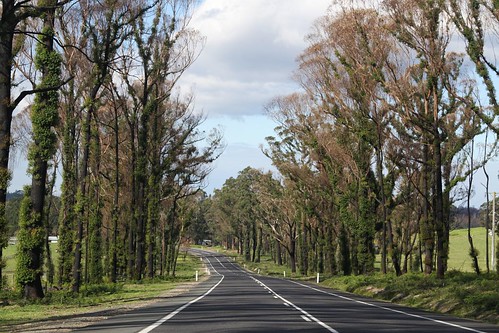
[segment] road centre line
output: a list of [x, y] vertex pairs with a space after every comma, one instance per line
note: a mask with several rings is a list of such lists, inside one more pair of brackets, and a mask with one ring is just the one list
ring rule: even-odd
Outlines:
[[226, 268], [222, 262], [216, 257], [215, 258], [220, 264], [223, 268]]
[[189, 306], [193, 304], [202, 299], [208, 295], [224, 280], [224, 276], [217, 272], [213, 267], [210, 261], [208, 259], [208, 262], [211, 266], [215, 272], [221, 276], [221, 279], [210, 289], [202, 295], [191, 301], [185, 304], [157, 321], [151, 325], [145, 328], [138, 332], [139, 333], [147, 333], [158, 327], [182, 311]]
[[291, 302], [287, 300], [275, 292], [270, 288], [264, 284], [264, 283], [257, 279], [252, 276], [250, 276], [253, 280], [269, 290], [272, 294], [278, 298], [286, 304], [286, 303], [302, 313], [304, 316], [315, 322], [330, 332], [335, 333], [340, 333], [329, 326], [313, 316], [306, 311], [297, 306]]
[[329, 292], [310, 286], [295, 281], [289, 280], [288, 281], [306, 288], [335, 297], [350, 301], [361, 304], [381, 309], [408, 316], [430, 321], [441, 324], [446, 325], [473, 332], [478, 333], [486, 333], [486, 332], [478, 330], [452, 323], [423, 316], [406, 312], [401, 310], [398, 310], [378, 305], [358, 300], [345, 296]]

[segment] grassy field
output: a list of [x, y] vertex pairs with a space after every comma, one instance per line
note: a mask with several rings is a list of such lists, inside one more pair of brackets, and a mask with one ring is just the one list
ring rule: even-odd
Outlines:
[[[11, 287], [15, 284], [15, 278], [16, 262], [15, 258], [16, 252], [16, 245], [9, 245], [4, 249], [3, 254], [4, 258], [3, 258], [6, 262], [6, 266], [3, 271], [3, 275], [7, 278], [6, 279], [7, 284]], [[55, 242], [50, 245], [53, 262], [57, 263], [58, 258], [57, 245]]]
[[[449, 270], [455, 270], [467, 272], [473, 272], [471, 257], [469, 255], [470, 244], [469, 246], [467, 229], [462, 229], [460, 230], [454, 230], [450, 232], [450, 244], [448, 264]], [[479, 256], [478, 255], [480, 269], [485, 271], [486, 265], [486, 233], [485, 228], [481, 227], [479, 228], [471, 228], [471, 235], [473, 239], [474, 247], [478, 250]], [[490, 247], [491, 237], [489, 237], [489, 245]], [[489, 254], [490, 256], [490, 249]]]

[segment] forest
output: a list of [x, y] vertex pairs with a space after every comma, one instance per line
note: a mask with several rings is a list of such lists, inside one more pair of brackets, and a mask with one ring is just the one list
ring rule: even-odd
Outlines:
[[[262, 255], [270, 255], [277, 262], [303, 274], [318, 272], [333, 275], [361, 275], [376, 272], [376, 256], [380, 255], [380, 272], [401, 275], [413, 270], [446, 278], [450, 232], [457, 201], [467, 203], [459, 225], [491, 227], [493, 199], [488, 198], [479, 215], [470, 205], [475, 172], [486, 172], [497, 151], [499, 105], [496, 89], [498, 72], [493, 51], [499, 25], [499, 2], [488, 0], [387, 0], [369, 3], [334, 2], [334, 9], [317, 20], [306, 38], [308, 47], [299, 55], [293, 77], [300, 89], [291, 95], [277, 96], [265, 106], [266, 113], [276, 123], [275, 134], [260, 148], [277, 169], [274, 173], [248, 167], [209, 195], [202, 190], [212, 164], [224, 150], [223, 134], [219, 131], [203, 132], [199, 128], [206, 117], [193, 109], [193, 95], [181, 94], [177, 82], [199, 55], [206, 42], [201, 32], [188, 27], [196, 5], [196, 0], [49, 0], [31, 1], [2, 0], [0, 28], [0, 258], [14, 229], [18, 240], [15, 286], [26, 299], [44, 298], [42, 281], [78, 293], [83, 285], [148, 279], [173, 275], [181, 246], [211, 238], [228, 249], [235, 249], [249, 261], [258, 262]], [[6, 199], [10, 178], [9, 161], [14, 153], [27, 155], [32, 183], [22, 191], [15, 227]], [[488, 253], [478, 253], [468, 232], [469, 247], [476, 274], [493, 271]], [[57, 261], [53, 258], [47, 237], [54, 233], [59, 236]], [[57, 171], [63, 175], [59, 196], [54, 195]], [[487, 256], [487, 267], [479, 267], [478, 255]]]
[[[43, 298], [42, 277], [50, 284], [78, 293], [82, 285], [148, 278], [173, 275], [184, 226], [199, 200], [199, 188], [210, 170], [210, 164], [223, 150], [222, 136], [216, 129], [209, 133], [198, 130], [205, 117], [192, 109], [192, 96], [181, 94], [177, 87], [178, 80], [199, 54], [206, 42], [199, 32], [188, 28], [195, 1], [65, 1], [49, 0], [34, 2], [2, 1], [0, 44], [0, 115], [2, 126], [0, 130], [0, 169], [2, 173], [0, 188], [0, 250], [7, 246], [6, 192], [10, 176], [8, 166], [10, 150], [26, 150], [32, 183], [23, 190], [24, 196], [19, 206], [15, 283], [25, 299]], [[57, 263], [53, 258], [47, 239], [54, 230], [59, 238]], [[54, 197], [55, 177], [59, 168], [62, 174], [62, 183], [59, 198]], [[55, 231], [51, 212], [57, 204], [58, 217]]]

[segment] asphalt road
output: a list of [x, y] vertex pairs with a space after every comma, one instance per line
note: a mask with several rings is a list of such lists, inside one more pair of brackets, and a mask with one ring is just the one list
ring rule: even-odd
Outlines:
[[210, 278], [188, 293], [156, 304], [105, 320], [75, 332], [144, 333], [151, 332], [155, 333], [170, 332], [182, 333], [199, 332], [337, 332], [341, 333], [360, 332], [426, 332], [430, 333], [465, 332], [499, 332], [499, 326], [470, 321], [421, 311], [329, 290], [310, 284], [305, 284], [283, 279], [264, 277], [244, 271], [227, 257], [196, 249], [197, 254], [202, 256], [210, 271]]

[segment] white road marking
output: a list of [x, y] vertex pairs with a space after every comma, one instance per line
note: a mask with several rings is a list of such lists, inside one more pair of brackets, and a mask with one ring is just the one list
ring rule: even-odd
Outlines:
[[309, 322], [311, 322], [311, 319], [304, 315], [301, 315], [301, 318], [306, 321]]
[[398, 310], [366, 302], [358, 300], [337, 294], [318, 289], [311, 286], [308, 286], [301, 283], [289, 280], [291, 282], [298, 285], [332, 296], [346, 300], [365, 305], [404, 315], [417, 318], [426, 320], [441, 324], [446, 325], [473, 332], [478, 333], [487, 333], [482, 331], [452, 323], [423, 316], [406, 312], [401, 310]]
[[257, 282], [258, 283], [260, 283], [267, 288], [276, 296], [282, 301], [283, 301], [285, 305], [286, 303], [302, 313], [305, 316], [310, 319], [310, 320], [315, 322], [330, 332], [335, 333], [340, 333], [323, 322], [313, 316], [307, 312], [281, 296], [275, 292], [270, 288], [257, 279], [251, 276], [251, 278]]
[[224, 279], [224, 276], [217, 272], [213, 267], [210, 261], [208, 259], [208, 262], [212, 267], [215, 272], [220, 275], [221, 275], [221, 279], [210, 289], [202, 295], [195, 299], [190, 301], [164, 317], [160, 319], [153, 324], [145, 328], [138, 332], [139, 333], [147, 333], [158, 327], [182, 311], [189, 306], [193, 304], [202, 299], [212, 292]]
[[220, 264], [223, 268], [226, 268], [220, 260], [216, 257], [215, 258]]

